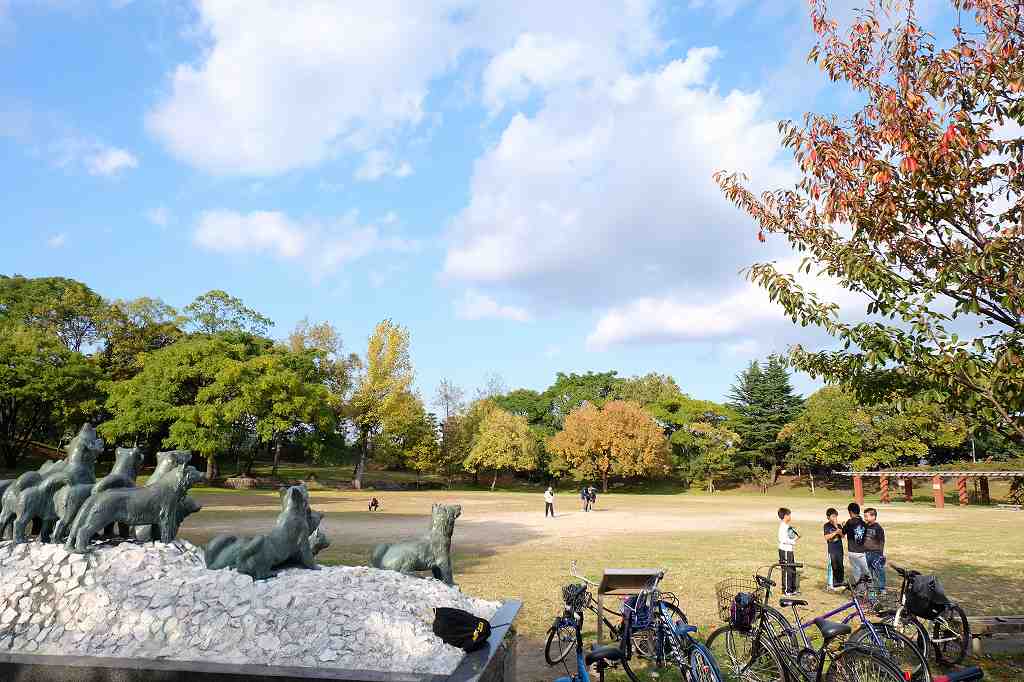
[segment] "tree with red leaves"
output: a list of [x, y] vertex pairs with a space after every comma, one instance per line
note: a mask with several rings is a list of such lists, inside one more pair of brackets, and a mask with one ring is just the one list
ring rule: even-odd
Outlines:
[[[747, 272], [797, 323], [821, 327], [845, 346], [842, 350], [811, 351], [798, 346], [790, 349], [790, 362], [814, 376], [851, 385], [862, 400], [904, 400], [914, 395], [945, 404], [974, 423], [1024, 442], [1024, 157], [1024, 3], [1011, 0], [950, 0], [959, 19], [944, 47], [918, 24], [913, 1], [870, 0], [848, 29], [829, 16], [826, 0], [810, 0], [810, 18], [818, 39], [809, 56], [833, 81], [846, 83], [864, 105], [849, 116], [806, 114], [802, 126], [787, 120], [778, 126], [803, 175], [795, 187], [756, 195], [745, 187], [746, 177], [719, 171], [714, 177], [727, 197], [754, 218], [760, 234], [782, 234], [795, 249], [806, 254], [801, 269], [826, 275], [865, 297], [867, 321], [842, 321], [838, 309], [768, 263], [755, 264]], [[966, 322], [974, 329], [961, 338], [952, 327]]]

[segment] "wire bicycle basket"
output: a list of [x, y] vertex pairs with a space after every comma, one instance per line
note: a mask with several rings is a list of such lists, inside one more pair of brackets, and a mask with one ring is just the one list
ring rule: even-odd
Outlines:
[[586, 585], [581, 583], [571, 583], [562, 587], [562, 599], [566, 606], [578, 611], [582, 611], [589, 601], [589, 596]]
[[763, 604], [765, 595], [764, 588], [760, 587], [752, 578], [728, 578], [718, 582], [715, 587], [720, 619], [724, 622], [730, 622], [732, 615], [732, 606], [736, 596], [742, 593], [751, 594], [756, 604]]

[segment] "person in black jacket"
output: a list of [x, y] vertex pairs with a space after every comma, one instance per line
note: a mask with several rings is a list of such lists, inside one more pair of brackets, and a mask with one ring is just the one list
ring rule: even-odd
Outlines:
[[885, 558], [884, 554], [885, 544], [885, 532], [881, 525], [877, 523], [877, 510], [873, 508], [867, 508], [864, 512], [864, 517], [866, 522], [864, 543], [866, 560], [871, 573], [874, 586], [880, 591], [885, 589], [886, 585]]
[[826, 581], [826, 588], [830, 590], [836, 590], [842, 587], [844, 582], [844, 558], [842, 538], [844, 530], [838, 521], [838, 511], [830, 507], [826, 512], [827, 520], [823, 527], [823, 532], [827, 550]]

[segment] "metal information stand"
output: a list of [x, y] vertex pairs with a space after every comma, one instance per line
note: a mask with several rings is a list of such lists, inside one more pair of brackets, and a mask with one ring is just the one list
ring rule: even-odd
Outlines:
[[[641, 591], [660, 573], [660, 569], [631, 569], [609, 568], [604, 571], [597, 593], [599, 611], [603, 616], [604, 596], [631, 596], [637, 594]], [[598, 617], [597, 622], [597, 646], [601, 646], [603, 638], [603, 617]]]

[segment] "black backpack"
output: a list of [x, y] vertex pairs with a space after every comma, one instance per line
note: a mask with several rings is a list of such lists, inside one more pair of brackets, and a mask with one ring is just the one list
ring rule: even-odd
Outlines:
[[447, 644], [460, 648], [467, 652], [471, 652], [484, 647], [492, 631], [489, 622], [470, 613], [462, 610], [444, 607], [435, 608], [435, 617], [433, 625], [433, 632]]
[[938, 577], [927, 575], [917, 575], [912, 580], [907, 597], [907, 607], [913, 615], [926, 619], [933, 619], [939, 616], [949, 603]]
[[742, 632], [748, 632], [752, 629], [754, 621], [756, 617], [756, 605], [757, 603], [755, 595], [750, 593], [738, 593], [735, 596], [730, 607], [730, 624], [738, 630]]

